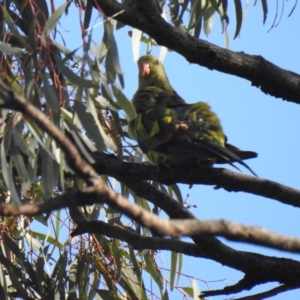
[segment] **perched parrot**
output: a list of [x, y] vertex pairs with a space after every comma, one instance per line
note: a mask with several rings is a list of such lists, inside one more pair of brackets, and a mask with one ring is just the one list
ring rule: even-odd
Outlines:
[[188, 104], [178, 95], [169, 82], [162, 63], [155, 57], [151, 55], [145, 55], [140, 58], [138, 62], [139, 72], [139, 84], [137, 92], [133, 96], [132, 103], [135, 108], [137, 114], [136, 118], [130, 121], [129, 126], [129, 135], [137, 141], [139, 146], [150, 162], [156, 165], [166, 164], [170, 166], [182, 165], [199, 163], [205, 166], [210, 166], [214, 163], [228, 163], [232, 165], [236, 162], [244, 166], [253, 174], [257, 176], [242, 160], [257, 157], [257, 153], [250, 151], [243, 151], [228, 143], [217, 115], [212, 111], [209, 105], [203, 102], [199, 102], [192, 104]]

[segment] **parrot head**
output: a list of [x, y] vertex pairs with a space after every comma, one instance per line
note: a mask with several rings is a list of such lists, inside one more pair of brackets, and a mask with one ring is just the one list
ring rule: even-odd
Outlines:
[[154, 56], [150, 55], [144, 55], [138, 60], [139, 74], [139, 89], [143, 89], [151, 86], [164, 89], [170, 91], [175, 91], [174, 90], [170, 84], [166, 74], [165, 71], [164, 67], [162, 63], [159, 59]]

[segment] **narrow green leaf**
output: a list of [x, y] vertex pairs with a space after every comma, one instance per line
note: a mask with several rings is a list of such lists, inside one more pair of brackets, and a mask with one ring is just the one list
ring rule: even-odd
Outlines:
[[75, 57], [75, 53], [78, 49], [78, 48], [74, 51], [72, 51], [66, 47], [66, 46], [62, 44], [57, 41], [53, 40], [51, 40], [51, 45], [56, 48], [61, 52], [64, 54], [69, 55], [71, 54], [73, 58], [74, 55]]
[[86, 252], [83, 252], [78, 259], [78, 263], [76, 275], [76, 283], [78, 287], [79, 294], [79, 298], [82, 298], [84, 294], [85, 295], [88, 282], [88, 268], [89, 262], [88, 257]]
[[95, 103], [98, 103], [102, 109], [109, 109], [116, 112], [118, 111], [118, 108], [113, 105], [116, 105], [112, 102], [111, 102], [104, 97], [102, 96], [97, 96], [93, 99], [97, 102]]
[[177, 267], [177, 260], [178, 254], [176, 252], [172, 251], [171, 252], [171, 261], [170, 278], [170, 289], [172, 292], [174, 285], [175, 279]]
[[110, 66], [110, 70], [106, 70], [108, 71], [112, 71], [114, 70], [118, 75], [119, 80], [122, 88], [124, 88], [124, 84], [123, 73], [120, 65], [118, 51], [117, 46], [113, 33], [113, 29], [111, 22], [104, 22], [104, 27], [107, 39], [108, 52], [106, 57], [106, 61]]
[[214, 21], [215, 11], [214, 7], [209, 3], [208, 7], [207, 8], [204, 13], [203, 18], [203, 29], [206, 36], [208, 36], [211, 32]]
[[13, 133], [14, 144], [21, 150], [23, 154], [27, 155], [29, 151], [28, 152], [28, 148], [25, 142], [23, 137], [19, 131], [18, 130], [14, 130]]
[[227, 0], [226, 1], [210, 0], [211, 5], [212, 5], [219, 14], [220, 15], [220, 19], [222, 27], [222, 33], [225, 33], [228, 25], [229, 23], [229, 18], [227, 14], [227, 7], [228, 5]]
[[197, 19], [197, 20], [194, 31], [194, 37], [197, 37], [197, 39], [200, 35], [202, 27], [202, 16], [199, 16]]
[[195, 300], [199, 300], [200, 290], [196, 280], [194, 278], [192, 282], [193, 294], [193, 299]]
[[1, 263], [0, 266], [0, 299], [8, 299], [7, 286], [7, 282], [4, 270], [3, 271], [3, 267]]
[[236, 29], [234, 37], [234, 39], [240, 34], [241, 26], [242, 26], [243, 14], [242, 9], [242, 5], [240, 0], [234, 0], [236, 16]]
[[[131, 246], [129, 246], [129, 250], [130, 258], [132, 262], [133, 266], [133, 270], [137, 277], [137, 278], [141, 285], [142, 283], [142, 274], [141, 270], [142, 270], [138, 263], [137, 258], [136, 260], [136, 256], [134, 252], [134, 251]], [[140, 264], [141, 266], [141, 262], [139, 262]]]
[[[65, 65], [64, 60], [62, 60], [57, 56], [55, 56], [56, 62], [56, 64], [59, 68], [62, 73], [73, 83], [80, 86], [81, 87], [94, 88], [98, 88], [98, 84], [93, 82], [93, 81], [85, 79], [77, 75], [66, 66]], [[73, 50], [72, 54], [74, 52]]]
[[[52, 273], [51, 277], [55, 283], [55, 292], [58, 293], [61, 291], [62, 291], [64, 295], [65, 291], [66, 277], [67, 258], [66, 252], [65, 252], [60, 255], [58, 260], [56, 264]], [[69, 285], [70, 282], [71, 281], [67, 281]]]
[[10, 191], [10, 198], [12, 203], [15, 204], [21, 204], [21, 203], [18, 192], [17, 192], [12, 175], [12, 171], [13, 167], [12, 162], [8, 163], [6, 159], [6, 155], [8, 152], [10, 145], [11, 131], [12, 130], [8, 129], [12, 120], [10, 117], [6, 125], [7, 130], [4, 136], [4, 138], [0, 146], [1, 156], [1, 162], [2, 172], [3, 178], [8, 190]]
[[170, 186], [176, 197], [179, 202], [179, 203], [183, 205], [183, 201], [184, 203], [182, 196], [181, 191], [178, 185], [176, 184], [174, 184]]
[[87, 138], [85, 134], [81, 132], [77, 129], [71, 124], [66, 124], [65, 122], [64, 126], [72, 136], [72, 137], [74, 140], [74, 142], [79, 149], [81, 153], [90, 164], [96, 163], [95, 162], [95, 161], [88, 151], [87, 152], [86, 146], [90, 151], [91, 152], [95, 152], [98, 150], [97, 149], [91, 141]]
[[[26, 271], [33, 282], [33, 284], [37, 285], [36, 278], [36, 273], [32, 266], [26, 259], [23, 253], [19, 248], [19, 247], [14, 240], [13, 240], [5, 234], [4, 233], [3, 238], [4, 244], [12, 251], [17, 258], [18, 259], [18, 263], [22, 266], [23, 270], [21, 271], [23, 272], [25, 268], [25, 272]], [[1, 258], [1, 254], [0, 256]]]
[[[46, 284], [45, 281], [45, 276], [47, 276], [45, 272], [44, 273], [45, 259], [44, 253], [42, 250], [38, 258], [37, 259], [35, 266], [36, 268], [36, 279], [40, 293], [41, 297], [45, 299], [46, 297], [44, 293], [44, 288]], [[46, 251], [48, 248], [49, 247], [45, 247]]]
[[160, 49], [159, 55], [159, 59], [162, 63], [163, 62], [166, 56], [168, 49], [167, 47], [161, 46]]
[[[55, 244], [57, 246], [62, 250], [63, 250], [63, 246], [59, 241], [59, 237], [61, 230], [60, 232], [61, 218], [61, 210], [57, 210], [55, 213], [56, 218], [55, 223], [55, 231], [54, 233], [56, 238], [52, 240], [51, 243]], [[47, 234], [47, 238], [49, 237]], [[50, 238], [52, 239], [51, 236]], [[50, 243], [50, 240], [48, 240], [49, 241]]]
[[57, 183], [57, 178], [55, 178], [54, 167], [55, 162], [54, 161], [52, 157], [48, 155], [47, 151], [46, 151], [42, 148], [40, 148], [40, 156], [42, 161], [41, 168], [41, 177], [43, 188], [43, 192], [45, 199], [47, 199], [51, 197], [54, 188]]
[[65, 9], [68, 4], [68, 2], [65, 2], [59, 7], [53, 13], [46, 22], [45, 24], [44, 31], [44, 35], [48, 36], [52, 30], [56, 27], [56, 25]]
[[297, 0], [295, 0], [294, 6], [292, 8], [289, 14], [288, 13], [288, 17], [290, 17], [294, 11], [297, 5]]
[[202, 26], [202, 18], [204, 14], [205, 10], [205, 9], [202, 8], [202, 2], [201, 0], [199, 1], [195, 1], [197, 2], [193, 4], [196, 6], [195, 9], [196, 14], [195, 16], [196, 22], [195, 20], [194, 37], [198, 38], [200, 35], [201, 30]]
[[113, 91], [115, 96], [117, 100], [117, 104], [124, 110], [130, 121], [136, 118], [136, 112], [132, 104], [125, 96], [117, 87], [113, 85]]
[[[140, 42], [142, 42], [146, 44], [147, 46], [149, 43], [152, 44], [154, 46], [158, 46], [156, 42], [149, 37], [143, 36], [142, 35]], [[132, 36], [132, 31], [128, 31], [128, 34], [131, 38]]]
[[267, 18], [268, 10], [267, 0], [261, 0], [263, 12], [263, 23], [264, 25]]
[[178, 275], [177, 280], [177, 284], [178, 284], [180, 277], [182, 269], [183, 261], [183, 257], [182, 253], [178, 253], [178, 264], [177, 273]]
[[93, 8], [93, 7], [92, 3], [88, 1], [86, 4], [84, 16], [84, 27], [86, 30], [89, 26], [91, 19]]
[[107, 77], [102, 73], [104, 72], [100, 71], [101, 85], [101, 87], [102, 95], [110, 101], [113, 101], [113, 94], [109, 87], [107, 81]]
[[[123, 277], [127, 285], [130, 290], [130, 292], [134, 294], [137, 298], [138, 299], [143, 299], [145, 298], [142, 298], [144, 294], [141, 290], [141, 287], [137, 278], [136, 277], [136, 276], [132, 269], [130, 269], [122, 268]], [[122, 283], [121, 280], [120, 283]], [[147, 300], [147, 297], [146, 299], [144, 300]]]
[[91, 113], [87, 113], [87, 107], [85, 106], [81, 103], [75, 100], [74, 105], [74, 109], [78, 116], [83, 126], [87, 132], [88, 135], [92, 138], [98, 149], [100, 151], [106, 150], [107, 147], [114, 149], [115, 147], [111, 139], [108, 137], [99, 121], [96, 114], [94, 105], [91, 100], [90, 102], [89, 100], [89, 108]]
[[182, 287], [183, 290], [191, 297], [193, 297], [193, 288], [189, 287]]
[[43, 74], [40, 74], [43, 84], [43, 86], [41, 89], [45, 96], [45, 98], [51, 109], [54, 113], [58, 114], [60, 110], [60, 107], [58, 99], [57, 94], [54, 89], [54, 86], [49, 84], [48, 78], [45, 73], [41, 73]]
[[[71, 299], [77, 299], [76, 289], [77, 289], [76, 283], [77, 283], [76, 279], [78, 268], [78, 258], [76, 257], [69, 265], [68, 280], [69, 278], [68, 285], [68, 289], [69, 297], [71, 297]], [[66, 257], [66, 254], [65, 255]], [[67, 257], [66, 258], [67, 260]], [[53, 279], [53, 276], [52, 277]]]
[[226, 48], [228, 49], [229, 48], [230, 40], [228, 32], [226, 30], [225, 35], [225, 40]]
[[55, 160], [55, 156], [48, 150], [46, 146], [41, 139], [40, 136], [42, 136], [40, 129], [41, 128], [38, 128], [36, 124], [30, 119], [26, 119], [25, 121], [24, 119], [25, 125], [26, 125], [33, 136], [34, 140], [46, 151], [47, 151], [48, 155], [54, 160]]
[[93, 273], [90, 273], [90, 289], [88, 293], [88, 299], [86, 300], [97, 300], [101, 297], [98, 297], [96, 290], [97, 290], [101, 282], [101, 278], [99, 273], [94, 271]]
[[17, 170], [17, 174], [21, 177], [23, 182], [25, 182], [29, 181], [29, 178], [28, 173], [26, 168], [25, 163], [21, 154], [18, 149], [13, 144], [13, 146], [10, 152], [11, 158], [13, 165], [16, 169]]
[[161, 292], [163, 288], [163, 279], [162, 275], [160, 271], [157, 267], [150, 255], [148, 251], [144, 256], [144, 257], [146, 264], [146, 269], [153, 279], [157, 284], [160, 289]]
[[[33, 268], [31, 264], [25, 259], [24, 255], [20, 250], [18, 245], [9, 237], [5, 234], [2, 236], [5, 246], [6, 246], [15, 254], [17, 258], [19, 263], [27, 272], [29, 276], [35, 285], [37, 285], [36, 278], [36, 273]], [[0, 257], [1, 259], [1, 254]], [[20, 275], [19, 276], [21, 279]]]
[[[137, 260], [133, 249], [131, 248], [133, 247], [129, 247], [129, 251], [131, 259], [133, 266], [133, 270], [136, 275], [138, 281], [140, 286], [142, 295], [141, 298], [143, 299], [147, 299], [147, 297], [145, 291], [145, 286], [143, 281], [142, 272], [143, 269], [140, 267]], [[142, 264], [139, 261], [140, 265]]]
[[[12, 283], [18, 294], [18, 296], [24, 298], [22, 299], [27, 299], [28, 295], [26, 290], [22, 285], [20, 282], [23, 278], [22, 279], [22, 274], [19, 273], [20, 269], [16, 267], [4, 257], [1, 254], [0, 256], [0, 262], [6, 267], [7, 271]], [[16, 276], [20, 275], [19, 276], [19, 277]]]
[[9, 45], [2, 42], [0, 44], [0, 51], [10, 55], [14, 55], [20, 57], [22, 57], [24, 53], [23, 53], [22, 49], [18, 48], [19, 47], [15, 47], [9, 46]]
[[27, 231], [25, 234], [25, 238], [27, 242], [30, 249], [35, 251], [40, 250], [43, 248], [43, 247], [39, 241], [31, 236]]
[[64, 276], [65, 276], [67, 261], [67, 256], [66, 252], [62, 253], [61, 253], [59, 257], [55, 266], [54, 267], [51, 277], [53, 279], [60, 280], [65, 279]]
[[5, 244], [18, 258], [19, 259], [21, 260], [23, 257], [23, 252], [22, 254], [17, 244], [9, 237], [8, 237], [5, 233], [2, 237]]
[[121, 274], [121, 265], [120, 254], [120, 250], [118, 244], [119, 241], [117, 239], [113, 239], [112, 244], [112, 251], [116, 265], [117, 269], [116, 268], [117, 274], [117, 281], [119, 281]]
[[166, 288], [163, 294], [162, 300], [169, 300], [168, 290]]
[[138, 30], [140, 29], [133, 28], [132, 33], [132, 43], [133, 59], [135, 63], [137, 62], [139, 58], [140, 44], [142, 35], [142, 31]]
[[24, 47], [25, 49], [31, 53], [32, 52], [33, 52], [31, 47], [26, 40], [26, 38], [20, 34], [18, 28], [16, 27], [14, 22], [12, 21], [10, 16], [5, 7], [2, 5], [1, 7], [5, 21], [6, 21], [10, 29], [14, 35], [18, 40]]

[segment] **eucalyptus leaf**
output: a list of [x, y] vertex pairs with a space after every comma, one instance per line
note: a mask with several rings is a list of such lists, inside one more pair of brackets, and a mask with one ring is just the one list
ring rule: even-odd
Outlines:
[[195, 300], [199, 300], [200, 290], [196, 280], [194, 278], [192, 281], [193, 295], [193, 299]]
[[211, 32], [214, 21], [215, 14], [215, 10], [213, 6], [210, 3], [205, 11], [203, 18], [204, 25], [203, 26], [204, 33], [205, 33], [207, 37]]
[[[57, 65], [60, 69], [63, 74], [73, 83], [81, 87], [95, 88], [99, 88], [98, 87], [97, 83], [94, 83], [93, 81], [85, 79], [80, 76], [77, 75], [66, 66], [63, 60], [61, 60], [57, 55], [56, 57], [56, 63]], [[70, 55], [75, 52], [73, 51]]]
[[2, 42], [1, 44], [0, 42], [0, 51], [10, 55], [15, 55], [19, 57], [22, 57], [24, 53], [22, 49], [15, 47], [9, 46], [9, 45]]
[[129, 120], [132, 120], [136, 118], [136, 112], [132, 104], [126, 97], [122, 92], [122, 91], [115, 86], [113, 86], [112, 85], [114, 94], [117, 100], [117, 104], [124, 110]]
[[68, 4], [68, 2], [66, 2], [64, 3], [56, 9], [46, 22], [45, 24], [44, 31], [43, 29], [44, 36], [48, 36], [50, 33], [56, 26], [61, 16], [65, 10]]
[[236, 29], [234, 37], [234, 39], [240, 34], [242, 23], [243, 18], [242, 5], [240, 0], [234, 0], [236, 16]]
[[1, 7], [3, 15], [4, 18], [11, 31], [17, 39], [24, 47], [27, 51], [32, 52], [32, 48], [31, 47], [28, 43], [26, 38], [20, 34], [20, 33], [17, 27], [16, 27], [9, 14], [5, 7], [5, 6], [2, 5]]
[[95, 112], [95, 108], [92, 102], [90, 101], [89, 105], [90, 113], [87, 112], [87, 107], [85, 106], [81, 103], [77, 101], [74, 104], [74, 109], [78, 115], [79, 118], [82, 124], [86, 130], [88, 135], [92, 138], [96, 145], [98, 149], [98, 150], [102, 151], [106, 149], [108, 147], [115, 150], [115, 146], [110, 138], [108, 137], [99, 121]]
[[137, 62], [139, 58], [139, 56], [140, 44], [142, 35], [142, 31], [139, 30], [135, 28], [133, 28], [132, 33], [132, 44], [133, 58], [134, 62]]

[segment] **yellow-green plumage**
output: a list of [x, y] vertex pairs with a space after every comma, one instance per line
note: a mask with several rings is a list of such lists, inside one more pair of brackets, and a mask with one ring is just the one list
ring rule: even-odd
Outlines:
[[158, 165], [162, 163], [167, 163], [170, 165], [175, 165], [199, 163], [206, 165], [211, 165], [214, 163], [230, 163], [237, 162], [243, 165], [256, 175], [242, 160], [258, 156], [255, 152], [247, 151], [243, 151], [227, 143], [226, 138], [219, 120], [216, 114], [212, 112], [209, 105], [203, 102], [198, 102], [194, 104], [187, 104], [176, 92], [170, 84], [162, 64], [158, 59], [151, 55], [147, 55], [140, 58], [138, 62], [139, 68], [139, 86], [137, 91], [133, 97], [132, 101], [137, 113], [137, 117], [129, 123], [129, 133], [138, 142], [139, 146], [149, 159], [151, 163]]

